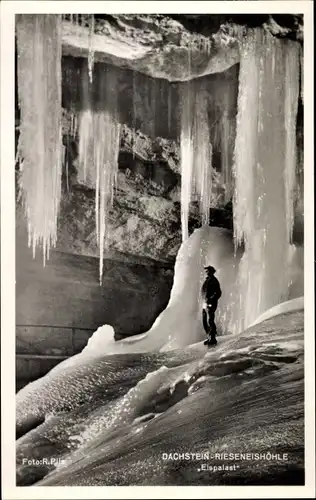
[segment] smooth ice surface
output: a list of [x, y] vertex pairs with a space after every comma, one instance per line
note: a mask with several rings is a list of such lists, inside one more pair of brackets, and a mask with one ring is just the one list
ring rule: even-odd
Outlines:
[[292, 312], [299, 311], [304, 309], [304, 297], [302, 296], [282, 303], [270, 309], [264, 313], [258, 318], [256, 320], [251, 326], [261, 323], [261, 322], [274, 317], [280, 314], [283, 314], [288, 312]]
[[177, 256], [174, 273], [174, 281], [167, 307], [157, 318], [148, 332], [115, 342], [113, 336], [113, 329], [108, 325], [101, 327], [93, 335], [82, 354], [94, 351], [110, 354], [129, 352], [137, 352], [174, 349], [182, 347], [202, 340], [205, 336], [201, 321], [202, 301], [200, 290], [206, 276], [204, 266], [212, 264], [217, 270], [217, 275], [222, 287], [223, 294], [220, 300], [217, 315], [217, 320], [219, 331], [225, 334], [233, 329], [240, 310], [235, 285], [237, 266], [239, 257], [234, 255], [234, 246], [232, 237], [228, 230], [205, 225], [195, 231], [181, 246]]
[[[100, 355], [77, 366], [47, 376], [30, 392], [17, 394], [17, 426], [20, 437], [17, 442], [17, 480], [19, 485], [167, 485], [263, 484], [302, 484], [304, 465], [304, 409], [303, 312], [292, 312], [274, 317], [239, 334], [221, 337], [216, 348], [208, 350], [202, 343], [178, 350], [161, 353], [139, 353], [110, 356]], [[201, 461], [217, 466], [223, 462], [214, 458], [215, 453], [288, 453], [288, 461], [263, 459], [239, 462], [240, 469], [214, 473], [199, 470], [200, 461], [164, 460], [162, 453], [211, 453], [213, 458]], [[53, 463], [41, 468], [23, 464], [23, 458], [33, 458], [35, 452], [37, 457], [64, 458], [66, 463], [55, 468]], [[51, 475], [40, 481], [50, 470]]]
[[50, 248], [56, 244], [57, 234], [57, 217], [59, 209], [61, 190], [61, 173], [63, 157], [61, 122], [61, 37], [60, 16], [54, 15], [32, 15], [17, 15], [16, 32], [17, 38], [18, 66], [17, 64], [18, 82], [19, 106], [21, 114], [20, 132], [18, 146], [18, 159], [20, 163], [20, 173], [19, 182], [28, 225], [28, 244], [33, 250], [34, 256], [37, 245], [42, 247], [44, 264], [49, 255]]
[[239, 269], [239, 279], [240, 299], [245, 314], [239, 329], [245, 328], [266, 310], [289, 298], [289, 289], [291, 282], [291, 264], [294, 248], [290, 245], [293, 226], [293, 201], [296, 161], [296, 151], [295, 128], [299, 87], [299, 45], [295, 42], [281, 40], [260, 29], [254, 29], [242, 40], [240, 66], [237, 129], [235, 148], [235, 163], [234, 226], [236, 242], [244, 242], [245, 250]]

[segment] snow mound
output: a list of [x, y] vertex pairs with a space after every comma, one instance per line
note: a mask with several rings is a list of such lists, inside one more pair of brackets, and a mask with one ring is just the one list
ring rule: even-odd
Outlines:
[[304, 297], [303, 296], [284, 302], [268, 310], [257, 318], [250, 326], [253, 326], [266, 320], [274, 317], [280, 314], [284, 314], [285, 313], [298, 311], [304, 309]]

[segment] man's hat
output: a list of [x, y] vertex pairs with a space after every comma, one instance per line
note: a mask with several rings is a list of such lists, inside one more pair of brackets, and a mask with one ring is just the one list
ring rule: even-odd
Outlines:
[[216, 269], [212, 266], [208, 266], [204, 267], [204, 269], [210, 272], [215, 273], [216, 271]]

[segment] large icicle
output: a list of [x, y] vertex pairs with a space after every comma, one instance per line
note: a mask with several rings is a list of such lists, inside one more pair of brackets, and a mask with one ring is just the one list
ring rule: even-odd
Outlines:
[[55, 246], [57, 238], [57, 218], [59, 209], [61, 190], [61, 173], [63, 154], [61, 122], [62, 113], [61, 98], [61, 38], [60, 15], [17, 15], [18, 82], [19, 102], [21, 113], [21, 122], [18, 149], [18, 156], [20, 163], [20, 185], [28, 222], [28, 232], [29, 246], [33, 247], [33, 257], [37, 246], [42, 244], [44, 265], [49, 255], [50, 246]]
[[300, 47], [300, 96], [303, 102], [304, 102], [304, 52], [303, 47]]
[[132, 100], [133, 106], [132, 123], [133, 141], [132, 145], [133, 151], [133, 157], [135, 157], [136, 147], [136, 135], [137, 109], [137, 98], [136, 94], [137, 90], [137, 85], [136, 78], [137, 80], [137, 75], [134, 70], [133, 72], [132, 70]]
[[168, 85], [168, 96], [167, 100], [168, 118], [168, 132], [169, 134], [171, 130], [172, 116], [172, 87], [170, 83]]
[[81, 92], [82, 110], [79, 115], [79, 160], [78, 181], [81, 183], [86, 184], [90, 187], [95, 187], [95, 171], [93, 157], [93, 106], [91, 94], [91, 83], [89, 77], [88, 67], [86, 72], [83, 70], [80, 76], [81, 80]]
[[78, 180], [96, 189], [95, 202], [96, 224], [97, 238], [100, 254], [100, 261], [99, 265], [100, 283], [102, 283], [103, 265], [103, 256], [109, 240], [108, 227], [108, 219], [113, 200], [113, 195], [117, 177], [120, 131], [120, 124], [118, 120], [116, 89], [117, 91], [116, 72], [110, 68], [106, 71], [100, 64], [96, 74], [97, 86], [97, 103], [92, 102], [92, 95], [87, 90], [88, 71], [84, 78], [83, 85], [83, 101], [87, 109], [83, 110], [80, 117], [79, 135], [80, 135]]
[[94, 37], [95, 21], [94, 14], [92, 14], [89, 19], [89, 44], [88, 61], [89, 80], [92, 84], [93, 77], [94, 57], [94, 52], [93, 43]]
[[221, 167], [225, 192], [224, 202], [227, 203], [232, 199], [233, 191], [232, 155], [233, 149], [234, 131], [235, 125], [234, 121], [230, 117], [230, 109], [233, 105], [235, 98], [235, 87], [230, 83], [225, 86], [225, 91], [223, 95], [222, 106], [222, 113], [220, 121], [220, 137], [221, 159]]
[[94, 159], [97, 170], [97, 183], [96, 188], [98, 192], [96, 196], [96, 203], [100, 203], [98, 208], [96, 204], [96, 214], [98, 218], [97, 226], [98, 228], [98, 237], [100, 252], [100, 262], [99, 266], [100, 278], [100, 283], [102, 283], [103, 265], [103, 254], [108, 245], [109, 240], [108, 227], [108, 217], [113, 201], [113, 193], [117, 178], [118, 159], [120, 131], [120, 125], [116, 117], [107, 112], [97, 114], [94, 121], [95, 127], [95, 146]]
[[202, 221], [202, 224], [207, 224], [209, 219], [209, 215], [212, 186], [212, 147], [210, 141], [210, 135], [208, 115], [208, 98], [207, 91], [203, 82], [195, 81], [195, 91], [193, 141], [193, 183], [196, 193], [199, 198], [199, 208]]
[[207, 91], [203, 82], [197, 81], [190, 81], [182, 84], [181, 95], [181, 125], [180, 146], [181, 168], [181, 213], [182, 235], [183, 242], [189, 237], [188, 228], [189, 209], [193, 194], [197, 195], [199, 202], [199, 208], [203, 225], [208, 222], [211, 198], [212, 182], [212, 147], [210, 141], [210, 134], [208, 116], [208, 98]]
[[285, 99], [284, 120], [286, 137], [285, 152], [285, 169], [284, 173], [286, 194], [287, 226], [290, 241], [291, 240], [294, 221], [294, 194], [296, 178], [296, 167], [297, 163], [296, 146], [296, 122], [298, 107], [298, 102], [300, 91], [299, 73], [300, 71], [300, 48], [299, 44], [288, 40], [285, 46]]
[[[251, 324], [261, 313], [288, 298], [290, 262], [293, 248], [290, 244], [290, 237], [292, 230], [292, 189], [295, 167], [295, 128], [298, 94], [297, 90], [299, 73], [295, 74], [298, 54], [294, 45], [275, 38], [263, 30], [257, 29], [250, 32], [241, 44], [237, 130], [235, 154], [234, 228], [237, 245], [244, 240], [245, 250], [239, 269], [240, 289], [240, 306], [244, 312], [243, 324], [239, 325], [238, 330]], [[291, 75], [291, 80], [284, 79], [286, 74]]]
[[182, 237], [183, 242], [189, 237], [188, 228], [188, 222], [192, 188], [193, 168], [193, 155], [192, 132], [192, 84], [191, 81], [184, 83], [181, 89], [182, 93], [181, 97], [182, 101], [181, 110], [181, 124], [180, 147], [181, 169], [181, 215]]

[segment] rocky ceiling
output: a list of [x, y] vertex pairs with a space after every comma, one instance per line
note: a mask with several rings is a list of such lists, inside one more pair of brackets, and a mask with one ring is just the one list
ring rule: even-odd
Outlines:
[[171, 82], [183, 81], [226, 70], [239, 62], [239, 46], [238, 41], [248, 27], [263, 26], [275, 36], [291, 38], [303, 42], [303, 15], [295, 15], [175, 15], [171, 16], [159, 15], [96, 15], [94, 23], [94, 37], [89, 37], [89, 16], [64, 16], [63, 25], [63, 54], [75, 57], [87, 57], [92, 44], [95, 60], [134, 70], [156, 78], [163, 78]]

